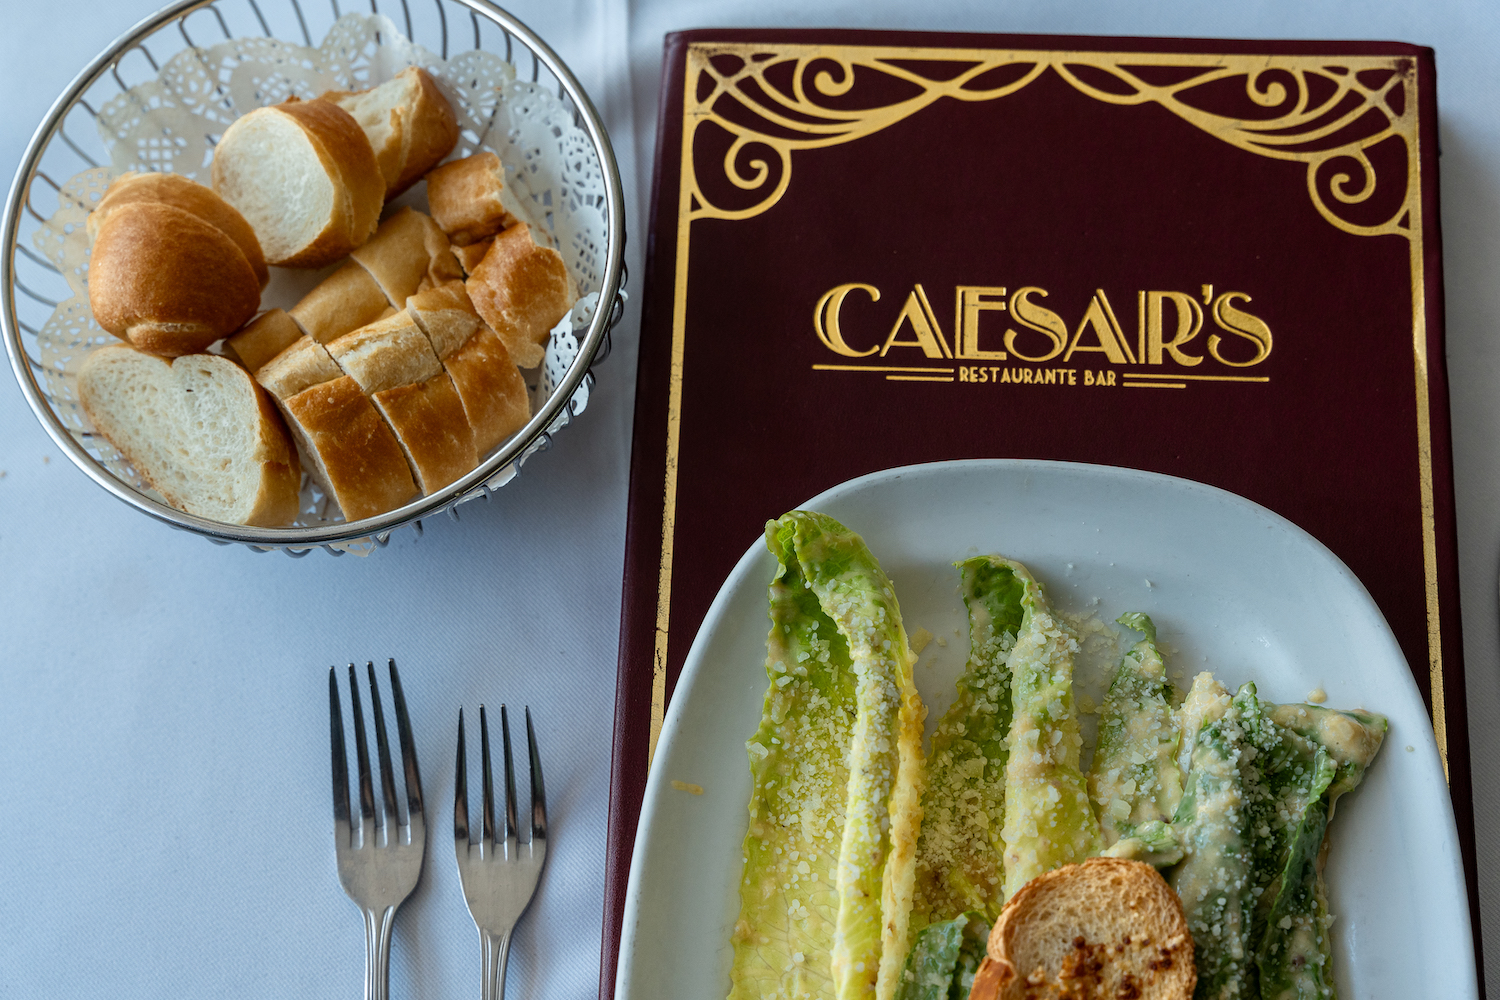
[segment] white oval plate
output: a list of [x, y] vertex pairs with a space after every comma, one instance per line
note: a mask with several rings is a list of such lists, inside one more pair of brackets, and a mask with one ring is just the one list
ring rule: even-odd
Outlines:
[[[1187, 480], [1111, 467], [1016, 460], [935, 463], [878, 472], [837, 486], [802, 505], [832, 515], [862, 535], [894, 582], [909, 635], [923, 627], [949, 642], [924, 649], [915, 673], [932, 725], [946, 708], [967, 652], [967, 631], [953, 560], [994, 551], [1021, 560], [1043, 581], [1055, 606], [1111, 621], [1124, 611], [1147, 611], [1157, 624], [1176, 678], [1209, 669], [1230, 688], [1251, 679], [1267, 701], [1296, 703], [1322, 687], [1331, 707], [1365, 707], [1389, 716], [1390, 732], [1363, 785], [1339, 803], [1327, 872], [1334, 928], [1337, 985], [1343, 998], [1406, 1000], [1419, 996], [1477, 997], [1467, 900], [1451, 806], [1429, 718], [1399, 647], [1366, 589], [1327, 548], [1289, 521], [1236, 495]], [[617, 1000], [715, 1000], [726, 995], [751, 779], [744, 744], [759, 724], [766, 684], [767, 587], [776, 563], [756, 538], [716, 597], [693, 644], [667, 714], [647, 787], [632, 861], [616, 989]], [[673, 779], [702, 786], [702, 796], [673, 788]]]

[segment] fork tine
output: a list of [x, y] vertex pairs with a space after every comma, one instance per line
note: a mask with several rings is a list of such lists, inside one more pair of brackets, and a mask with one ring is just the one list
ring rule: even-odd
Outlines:
[[494, 842], [494, 812], [492, 775], [486, 712], [482, 703], [480, 709], [483, 794], [482, 841], [486, 849], [486, 857]]
[[525, 710], [530, 762], [530, 782], [532, 805], [531, 836], [533, 840], [540, 839], [545, 840], [547, 835], [547, 822], [544, 785], [542, 767], [528, 705]]
[[513, 762], [506, 707], [502, 702], [501, 711], [502, 734], [505, 770], [505, 822], [504, 835], [507, 842], [508, 856], [514, 856], [513, 846], [518, 836], [516, 817], [516, 801]]
[[381, 783], [385, 821], [395, 826], [401, 825], [397, 808], [394, 775], [382, 704], [378, 691], [378, 686], [372, 661], [367, 661], [367, 672], [371, 695], [372, 709], [380, 771]]
[[457, 756], [455, 769], [456, 779], [454, 814], [454, 833], [456, 844], [466, 846], [470, 844], [468, 817], [466, 766], [465, 733], [462, 707], [460, 708], [458, 725]]
[[[374, 823], [375, 818], [373, 786], [368, 753], [367, 740], [358, 689], [357, 677], [353, 663], [348, 666], [349, 679], [351, 686], [351, 698], [359, 779], [362, 826], [367, 822]], [[362, 829], [362, 841], [365, 834]]]
[[335, 821], [349, 823], [350, 811], [347, 760], [336, 669], [331, 666], [329, 678], [330, 718], [332, 781]]
[[406, 702], [394, 659], [389, 660], [389, 670], [392, 687], [392, 694], [407, 793], [408, 824], [413, 813], [420, 817], [425, 813], [416, 752], [409, 719]]

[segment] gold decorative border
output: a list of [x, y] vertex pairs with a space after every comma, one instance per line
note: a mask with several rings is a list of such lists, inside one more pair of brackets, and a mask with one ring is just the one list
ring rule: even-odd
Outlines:
[[[686, 54], [665, 478], [648, 760], [654, 756], [664, 714], [681, 414], [690, 228], [696, 219], [746, 220], [776, 205], [791, 183], [793, 152], [846, 143], [887, 128], [945, 97], [963, 101], [992, 101], [1020, 91], [1049, 69], [1095, 100], [1121, 105], [1158, 104], [1214, 137], [1257, 155], [1307, 164], [1308, 196], [1324, 219], [1347, 234], [1402, 236], [1409, 242], [1419, 463], [1432, 720], [1445, 775], [1448, 765], [1438, 592], [1423, 262], [1416, 61], [1408, 57], [1299, 56], [1008, 50], [752, 43], [692, 43]], [[1351, 220], [1344, 212], [1368, 202], [1383, 181], [1367, 151], [1394, 137], [1406, 145], [1404, 196], [1389, 217], [1375, 224]], [[739, 208], [718, 204], [703, 190], [693, 152], [699, 128], [710, 124], [733, 138], [719, 164], [724, 178], [749, 199]], [[1196, 87], [1240, 79], [1250, 102], [1277, 114], [1263, 118], [1237, 118], [1208, 111], [1191, 100]], [[854, 88], [857, 72], [881, 74], [916, 88], [912, 96], [888, 106], [848, 109], [837, 103]], [[1173, 71], [1171, 83], [1151, 83], [1152, 69]], [[716, 107], [723, 100], [735, 113], [731, 116]], [[764, 155], [777, 158], [775, 171]]]

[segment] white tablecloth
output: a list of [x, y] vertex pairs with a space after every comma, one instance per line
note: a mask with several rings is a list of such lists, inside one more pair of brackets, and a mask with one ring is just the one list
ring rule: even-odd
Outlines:
[[[401, 665], [420, 754], [432, 833], [423, 883], [398, 916], [391, 983], [394, 997], [461, 997], [478, 991], [479, 953], [446, 838], [457, 708], [502, 702], [532, 706], [545, 759], [553, 832], [548, 873], [513, 947], [511, 997], [586, 997], [596, 990], [621, 566], [638, 312], [631, 309], [585, 415], [490, 503], [466, 506], [461, 524], [435, 519], [420, 540], [408, 529], [369, 559], [314, 554], [302, 560], [214, 546], [141, 517], [93, 485], [57, 452], [8, 376], [0, 380], [0, 790], [6, 809], [0, 833], [0, 996], [354, 996], [360, 988], [363, 944], [359, 916], [337, 885], [331, 842], [325, 672], [329, 665], [394, 656]], [[608, 0], [526, 0], [511, 7], [567, 60], [607, 119], [624, 175], [630, 216], [632, 291], [639, 292], [663, 32], [695, 26], [842, 26], [1051, 33], [1394, 39], [1433, 45], [1438, 53], [1443, 224], [1463, 602], [1482, 898], [1489, 913], [1500, 913], [1500, 729], [1500, 631], [1495, 588], [1500, 545], [1500, 340], [1500, 72], [1500, 8], [1484, 0], [1349, 3], [1027, 2], [720, 0], [679, 3]], [[7, 0], [0, 28], [0, 167], [8, 178], [47, 107], [79, 68], [155, 5], [153, 0]], [[1489, 969], [1500, 974], [1500, 923], [1488, 936]]]

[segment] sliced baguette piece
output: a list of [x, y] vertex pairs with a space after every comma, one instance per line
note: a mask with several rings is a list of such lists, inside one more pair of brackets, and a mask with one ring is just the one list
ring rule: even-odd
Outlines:
[[351, 254], [352, 258], [366, 269], [379, 286], [391, 306], [400, 309], [408, 297], [415, 294], [424, 281], [434, 284], [462, 278], [462, 271], [450, 248], [448, 239], [430, 216], [406, 206], [384, 221], [369, 242]]
[[566, 316], [577, 297], [574, 284], [560, 255], [553, 249], [536, 245], [528, 225], [519, 222], [497, 236], [480, 264], [466, 281], [466, 290], [483, 321], [499, 335], [516, 364], [523, 368], [534, 368], [542, 363], [551, 329]]
[[399, 443], [370, 400], [352, 377], [343, 376], [308, 388], [281, 402], [289, 423], [311, 464], [310, 475], [337, 504], [350, 522], [370, 517], [395, 509], [415, 497], [418, 491]]
[[426, 69], [413, 66], [405, 69], [390, 80], [373, 88], [357, 92], [328, 92], [321, 99], [336, 103], [353, 117], [364, 131], [373, 149], [386, 186], [385, 197], [388, 201], [408, 188], [451, 152], [459, 137], [459, 127], [452, 107]]
[[349, 261], [321, 282], [288, 312], [304, 333], [321, 343], [327, 344], [338, 337], [377, 320], [391, 307], [381, 287], [364, 267], [353, 261]]
[[239, 331], [226, 339], [223, 347], [224, 355], [239, 364], [253, 374], [304, 335], [302, 331], [286, 312], [280, 309], [272, 309], [262, 314]]
[[143, 350], [169, 358], [197, 352], [240, 328], [259, 308], [260, 284], [241, 249], [221, 230], [185, 210], [160, 202], [138, 201], [117, 205], [99, 227], [89, 266], [88, 286], [90, 306], [100, 326]]
[[988, 940], [988, 957], [976, 974], [971, 1000], [1019, 1000], [1032, 996], [1131, 997], [1141, 1000], [1191, 1000], [1196, 982], [1192, 939], [1179, 900], [1154, 867], [1146, 863], [1112, 858], [1093, 858], [1081, 864], [1064, 866], [1031, 880], [1006, 902]]
[[79, 398], [91, 422], [173, 507], [219, 522], [272, 527], [291, 523], [299, 512], [300, 465], [286, 429], [274, 407], [241, 367], [226, 359], [204, 353], [171, 361], [121, 345], [106, 345], [87, 355], [79, 374]]
[[464, 246], [454, 245], [452, 252], [463, 269], [465, 276], [471, 275], [482, 261], [493, 241], [492, 237]]
[[135, 202], [155, 202], [179, 208], [220, 230], [238, 246], [253, 270], [262, 290], [269, 281], [269, 273], [265, 259], [253, 229], [243, 216], [211, 188], [175, 173], [125, 172], [111, 182], [104, 196], [85, 221], [90, 244], [97, 239], [99, 229], [116, 207]]
[[354, 378], [372, 399], [400, 443], [422, 492], [431, 494], [474, 468], [478, 462], [473, 433], [460, 399], [426, 336], [405, 311], [339, 338], [327, 347], [330, 355], [346, 374]]
[[427, 176], [428, 204], [437, 223], [457, 247], [471, 245], [497, 233], [518, 221], [509, 209], [502, 162], [495, 153], [486, 151], [435, 168]]
[[377, 392], [371, 398], [393, 430], [424, 494], [431, 495], [475, 468], [479, 461], [472, 431], [461, 401], [449, 375], [442, 371], [427, 381], [403, 385]]
[[408, 298], [405, 303], [407, 311], [426, 335], [439, 359], [445, 360], [463, 346], [483, 323], [468, 296], [462, 281], [454, 280], [420, 292]]
[[476, 450], [481, 459], [494, 448], [524, 426], [530, 417], [530, 399], [524, 379], [499, 337], [488, 327], [481, 325], [463, 346], [443, 360], [443, 366], [452, 379], [473, 432]]
[[428, 337], [461, 398], [474, 435], [477, 452], [481, 458], [523, 426], [531, 416], [530, 397], [524, 379], [501, 340], [478, 317], [461, 281], [455, 281], [421, 292], [407, 300], [407, 310]]
[[301, 336], [297, 341], [257, 371], [255, 378], [275, 399], [283, 401], [311, 387], [344, 376], [329, 354], [327, 348], [306, 336]]
[[294, 98], [281, 104], [255, 109], [236, 120], [223, 133], [212, 162], [212, 183], [215, 190], [248, 220], [270, 265], [316, 269], [332, 263], [364, 243], [375, 230], [384, 201], [384, 181], [367, 137], [351, 115], [333, 102], [322, 100], [299, 101]]
[[327, 345], [328, 352], [342, 371], [355, 379], [366, 393], [372, 395], [387, 389], [428, 380], [442, 373], [443, 369], [429, 341], [409, 315], [403, 311], [344, 335]]

